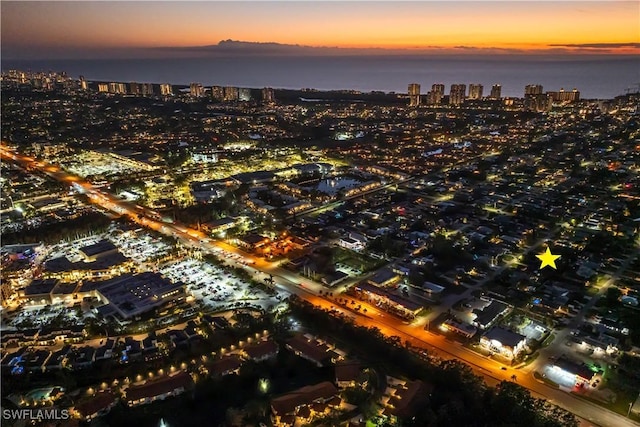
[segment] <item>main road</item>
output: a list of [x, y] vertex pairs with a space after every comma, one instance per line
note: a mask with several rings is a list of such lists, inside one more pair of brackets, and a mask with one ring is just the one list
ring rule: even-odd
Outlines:
[[185, 244], [219, 256], [232, 253], [242, 256], [246, 262], [240, 264], [254, 274], [260, 272], [272, 276], [277, 287], [297, 296], [321, 308], [335, 310], [352, 319], [357, 325], [377, 328], [386, 336], [397, 336], [415, 347], [424, 349], [440, 357], [460, 360], [466, 363], [490, 385], [504, 380], [509, 381], [515, 373], [519, 385], [528, 389], [536, 397], [540, 397], [569, 411], [578, 416], [582, 425], [587, 426], [636, 427], [640, 425], [626, 417], [541, 382], [529, 374], [517, 376], [518, 372], [510, 368], [503, 370], [504, 365], [496, 361], [471, 351], [458, 343], [441, 336], [411, 325], [373, 306], [366, 304], [367, 313], [356, 311], [337, 303], [335, 299], [322, 294], [323, 286], [286, 269], [280, 267], [277, 263], [269, 262], [245, 253], [221, 241], [212, 239], [201, 232], [179, 224], [160, 221], [154, 211], [122, 200], [98, 188], [80, 178], [64, 172], [61, 168], [30, 157], [20, 155], [2, 144], [0, 150], [0, 158], [7, 159], [22, 165], [31, 170], [36, 169], [59, 181], [66, 183], [87, 195], [91, 202], [105, 209], [130, 218], [134, 222], [164, 234], [177, 238]]

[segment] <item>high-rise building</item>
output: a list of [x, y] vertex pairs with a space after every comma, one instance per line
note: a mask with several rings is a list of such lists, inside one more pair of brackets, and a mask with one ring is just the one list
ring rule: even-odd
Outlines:
[[437, 105], [441, 104], [444, 94], [445, 88], [444, 84], [438, 83], [437, 84], [433, 84], [431, 90], [428, 94], [428, 103], [433, 105]]
[[126, 89], [126, 85], [123, 83], [112, 82], [108, 84], [109, 89], [109, 93], [120, 94], [125, 94], [127, 93]]
[[173, 89], [171, 84], [167, 83], [162, 83], [164, 84], [160, 84], [160, 92], [162, 96], [169, 96], [173, 95]]
[[416, 107], [420, 105], [420, 85], [416, 83], [412, 83], [408, 85], [408, 87], [409, 107]]
[[580, 92], [575, 88], [571, 91], [566, 91], [561, 87], [560, 91], [546, 92], [551, 97], [554, 102], [574, 102], [579, 101], [580, 97]]
[[464, 101], [466, 93], [466, 84], [452, 84], [451, 86], [449, 98], [449, 105], [461, 105]]
[[233, 101], [237, 101], [239, 96], [237, 87], [227, 86], [228, 87], [224, 87], [224, 101], [230, 102]]
[[213, 100], [215, 101], [222, 102], [224, 99], [224, 88], [221, 86], [212, 86], [211, 91], [211, 95]]
[[552, 97], [548, 94], [541, 94], [530, 94], [526, 95], [524, 101], [524, 105], [525, 109], [529, 111], [542, 112], [551, 110], [553, 101]]
[[478, 100], [482, 98], [483, 92], [483, 85], [481, 84], [470, 84], [469, 87], [469, 99], [474, 100]]
[[102, 92], [105, 93], [109, 92], [109, 85], [106, 83], [99, 83], [98, 86], [98, 92]]
[[238, 91], [238, 97], [239, 101], [246, 102], [250, 101], [251, 99], [251, 90], [248, 88], [239, 88]]
[[274, 91], [271, 87], [266, 87], [262, 89], [262, 102], [266, 104], [273, 103], [275, 102], [275, 96]]
[[139, 84], [135, 82], [131, 82], [129, 85], [129, 93], [135, 95], [139, 95], [140, 93], [140, 86]]
[[142, 83], [140, 87], [141, 89], [141, 94], [144, 96], [151, 96], [154, 94], [153, 85], [154, 84], [148, 83]]
[[84, 77], [85, 76], [79, 76], [80, 86], [81, 89], [83, 90], [87, 90], [88, 88], [88, 84]]
[[204, 89], [201, 83], [191, 83], [190, 86], [190, 95], [193, 97], [202, 97], [204, 94]]
[[491, 89], [490, 98], [493, 99], [501, 99], [501, 85], [499, 84], [494, 84]]
[[530, 84], [525, 86], [525, 96], [528, 95], [538, 95], [543, 93], [543, 86], [539, 84]]

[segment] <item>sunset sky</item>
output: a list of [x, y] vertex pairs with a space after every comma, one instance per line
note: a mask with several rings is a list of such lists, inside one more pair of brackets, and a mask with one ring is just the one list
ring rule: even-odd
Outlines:
[[221, 40], [229, 39], [253, 42], [268, 42], [349, 48], [372, 48], [405, 49], [446, 52], [458, 51], [504, 51], [551, 52], [566, 51], [604, 54], [611, 53], [640, 53], [640, 2], [599, 1], [533, 2], [518, 1], [378, 2], [118, 2], [13, 2], [2, 0], [1, 5], [2, 56], [6, 58], [61, 58], [96, 55], [117, 57], [144, 48], [215, 45]]

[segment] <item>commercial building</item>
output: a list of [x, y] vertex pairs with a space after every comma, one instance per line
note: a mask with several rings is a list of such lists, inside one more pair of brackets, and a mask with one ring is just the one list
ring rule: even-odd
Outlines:
[[109, 305], [98, 308], [104, 316], [117, 314], [124, 319], [128, 319], [170, 302], [184, 298], [185, 294], [185, 285], [181, 283], [174, 283], [157, 273], [145, 272], [138, 274], [125, 274], [110, 280], [84, 283], [81, 288], [82, 292], [93, 290], [98, 298]]
[[487, 329], [497, 321], [499, 317], [504, 315], [509, 312], [510, 308], [507, 304], [492, 299], [483, 309], [475, 309], [473, 312], [476, 316], [473, 322], [474, 326], [483, 329]]
[[440, 301], [440, 300], [445, 289], [446, 288], [442, 286], [429, 281], [425, 281], [422, 286], [422, 290], [423, 290], [427, 298], [433, 301]]
[[372, 277], [368, 279], [368, 282], [373, 285], [379, 287], [390, 287], [397, 284], [401, 279], [399, 275], [388, 268], [382, 268], [375, 273]]
[[234, 239], [234, 243], [235, 243], [243, 248], [250, 250], [256, 250], [266, 245], [271, 241], [268, 237], [254, 233], [250, 233], [240, 237]]
[[395, 313], [404, 318], [413, 318], [423, 307], [423, 305], [410, 299], [401, 296], [397, 290], [389, 290], [381, 288], [365, 282], [361, 282], [353, 288], [358, 295], [368, 300], [383, 309]]
[[554, 362], [553, 369], [564, 371], [564, 373], [575, 376], [576, 383], [590, 383], [594, 378], [597, 373], [584, 364], [580, 364], [570, 360], [564, 357], [560, 357]]
[[236, 219], [227, 217], [214, 220], [207, 222], [201, 224], [201, 229], [206, 232], [210, 234], [216, 234], [221, 233], [227, 230], [236, 226]]
[[97, 243], [80, 248], [79, 251], [84, 257], [86, 262], [93, 262], [100, 258], [107, 256], [114, 253], [118, 252], [117, 247], [113, 243], [108, 240], [101, 240], [97, 242]]
[[333, 271], [335, 272], [325, 274], [321, 279], [322, 283], [329, 287], [334, 287], [339, 283], [347, 279], [349, 276], [348, 274], [341, 271]]
[[500, 327], [494, 327], [487, 332], [480, 340], [481, 345], [490, 350], [494, 351], [507, 358], [512, 359], [520, 353], [524, 348], [526, 344], [526, 337], [522, 335]]
[[459, 334], [467, 338], [473, 337], [478, 330], [473, 326], [468, 324], [455, 321], [456, 320], [449, 319], [442, 323], [442, 328]]
[[416, 107], [420, 105], [420, 85], [416, 83], [412, 83], [408, 85], [408, 87], [409, 107]]

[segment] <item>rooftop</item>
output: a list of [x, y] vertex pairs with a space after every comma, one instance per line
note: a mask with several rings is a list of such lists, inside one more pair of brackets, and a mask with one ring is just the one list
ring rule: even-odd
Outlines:
[[500, 327], [494, 327], [489, 330], [484, 336], [486, 339], [493, 340], [500, 342], [504, 346], [514, 348], [524, 340], [526, 340], [525, 336]]
[[134, 385], [125, 390], [126, 398], [129, 401], [136, 401], [142, 399], [151, 398], [172, 392], [181, 388], [188, 388], [193, 382], [191, 376], [185, 372], [180, 372], [172, 376], [166, 376], [153, 380], [148, 381], [141, 385]]

